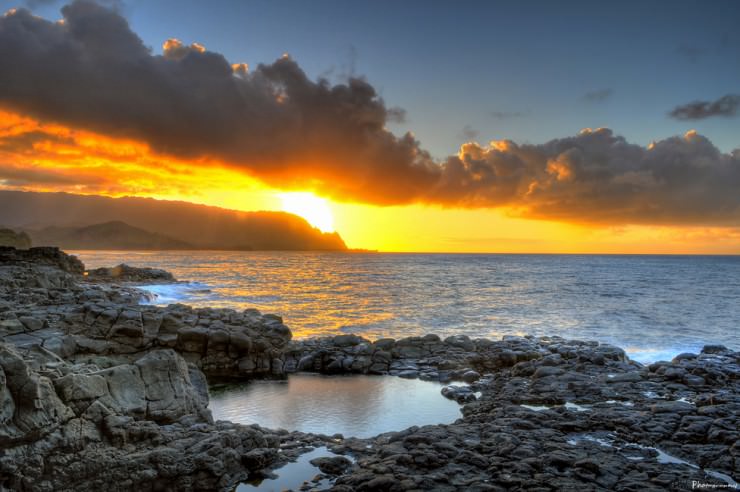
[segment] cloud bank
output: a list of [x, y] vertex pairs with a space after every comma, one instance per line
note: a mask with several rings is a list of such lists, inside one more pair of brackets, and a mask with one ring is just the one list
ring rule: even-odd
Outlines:
[[[427, 186], [429, 158], [410, 134], [398, 138], [385, 129], [386, 122], [400, 118], [401, 111], [386, 107], [372, 86], [360, 78], [350, 78], [347, 84], [330, 86], [326, 80], [310, 81], [295, 61], [287, 57], [251, 70], [244, 64], [230, 64], [222, 55], [208, 51], [199, 44], [186, 45], [176, 40], [166, 41], [162, 55], [153, 55], [120, 14], [89, 1], [76, 1], [62, 8], [64, 22], [49, 22], [22, 9], [5, 15], [0, 22], [0, 104], [18, 112], [107, 135], [144, 141], [157, 151], [186, 158], [211, 157], [240, 167], [273, 183], [284, 185], [314, 180], [333, 183], [337, 195], [384, 202], [404, 200], [410, 182]], [[379, 194], [376, 184], [390, 175], [400, 175], [401, 181], [389, 181]]]
[[[581, 222], [701, 224], [740, 224], [740, 152], [722, 153], [706, 138], [693, 132], [656, 142], [648, 148], [629, 143], [608, 129], [585, 130], [577, 135], [535, 145], [501, 141], [463, 144], [458, 154], [439, 162], [432, 159], [410, 132], [399, 137], [386, 130], [386, 123], [402, 119], [403, 111], [387, 107], [370, 83], [357, 77], [335, 86], [323, 79], [311, 80], [289, 56], [254, 68], [230, 62], [199, 44], [168, 40], [159, 56], [146, 47], [120, 14], [91, 2], [78, 0], [62, 8], [64, 22], [50, 22], [19, 9], [0, 18], [0, 103], [4, 110], [69, 128], [64, 139], [44, 126], [0, 132], [0, 173], [0, 178], [30, 181], [35, 178], [28, 157], [42, 149], [51, 163], [55, 147], [89, 141], [74, 135], [76, 130], [145, 144], [151, 153], [186, 162], [188, 174], [204, 175], [216, 162], [280, 188], [308, 188], [333, 198], [381, 205], [423, 203], [454, 207], [505, 207], [522, 216]], [[106, 146], [104, 159], [112, 169], [128, 165], [131, 155]], [[47, 169], [37, 177], [47, 182], [70, 179], [70, 172], [60, 175]], [[183, 173], [182, 166], [169, 172], [163, 158], [159, 178]], [[94, 175], [79, 174], [88, 186], [95, 186]], [[157, 159], [147, 155], [146, 167], [156, 166]]]
[[538, 145], [522, 145], [509, 141], [492, 142], [487, 146], [464, 144], [457, 156], [449, 157], [443, 165], [440, 180], [425, 200], [473, 207], [504, 206], [516, 208], [524, 216], [580, 222], [694, 224], [706, 223], [723, 224], [740, 224], [740, 151], [724, 155], [708, 139], [692, 131], [681, 137], [674, 137], [652, 143], [648, 148], [629, 143], [606, 128], [582, 130], [578, 135], [554, 140]]

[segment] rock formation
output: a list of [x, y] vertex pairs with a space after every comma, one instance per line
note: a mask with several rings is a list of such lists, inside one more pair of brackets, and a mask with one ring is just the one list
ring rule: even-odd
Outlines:
[[[49, 247], [22, 251], [0, 248], [0, 490], [232, 490], [240, 481], [261, 476], [318, 444], [354, 459], [320, 458], [312, 460], [336, 491], [451, 490], [641, 490], [691, 489], [694, 483], [732, 487], [740, 473], [740, 353], [721, 346], [706, 346], [700, 354], [681, 354], [672, 361], [643, 366], [629, 359], [623, 350], [610, 345], [552, 337], [508, 337], [495, 341], [458, 335], [442, 339], [435, 335], [371, 341], [351, 334], [295, 341], [280, 316], [245, 310], [139, 305], [142, 292], [118, 280], [145, 282], [164, 274], [119, 265], [117, 277], [107, 270], [83, 276], [84, 266], [75, 258]], [[411, 428], [366, 439], [315, 435], [213, 421], [208, 406], [208, 381], [284, 376], [297, 370], [333, 374], [384, 374], [444, 382], [441, 395], [461, 402], [463, 417], [454, 423]]]
[[84, 281], [82, 262], [53, 248], [36, 248], [26, 251], [0, 250], [0, 397], [3, 403], [0, 415], [0, 490], [129, 490], [143, 487], [147, 490], [227, 490], [276, 459], [279, 437], [266, 430], [223, 422], [214, 423], [207, 407], [208, 393], [205, 371], [210, 375], [254, 375], [270, 371], [275, 348], [286, 344], [291, 332], [275, 317], [221, 310], [194, 310], [183, 305], [164, 309], [137, 305], [141, 293], [135, 289]]

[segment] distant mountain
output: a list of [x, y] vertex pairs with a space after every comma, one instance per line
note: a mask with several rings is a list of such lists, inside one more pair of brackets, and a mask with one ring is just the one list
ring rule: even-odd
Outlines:
[[63, 249], [89, 249], [104, 250], [108, 249], [127, 250], [167, 250], [194, 249], [193, 245], [164, 235], [150, 232], [140, 228], [134, 227], [120, 221], [113, 221], [79, 228], [71, 227], [60, 227], [52, 226], [39, 231], [28, 231], [34, 244], [38, 246], [57, 246]]
[[11, 229], [0, 227], [0, 246], [8, 246], [20, 249], [27, 249], [31, 247], [31, 240], [25, 232], [17, 232]]
[[[115, 198], [57, 193], [46, 193], [7, 191], [0, 190], [0, 223], [13, 228], [34, 231], [34, 237], [60, 240], [64, 237], [81, 239], [95, 232], [122, 240], [127, 230], [138, 241], [160, 241], [164, 244], [174, 241], [199, 249], [244, 250], [347, 250], [346, 245], [337, 233], [323, 233], [298, 216], [282, 212], [243, 212], [183, 202], [130, 197]], [[83, 230], [92, 227], [92, 232]], [[66, 229], [61, 231], [47, 228]]]

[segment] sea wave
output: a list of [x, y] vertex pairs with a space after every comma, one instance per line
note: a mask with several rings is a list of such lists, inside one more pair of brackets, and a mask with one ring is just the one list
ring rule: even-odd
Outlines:
[[137, 288], [150, 294], [141, 304], [164, 305], [180, 303], [194, 304], [200, 302], [206, 302], [216, 300], [217, 294], [206, 284], [199, 282], [177, 282], [179, 283], [143, 285]]

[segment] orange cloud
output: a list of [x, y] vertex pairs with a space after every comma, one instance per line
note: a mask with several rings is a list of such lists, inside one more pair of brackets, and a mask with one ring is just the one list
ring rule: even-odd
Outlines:
[[227, 189], [241, 182], [248, 186], [248, 178], [215, 161], [179, 159], [153, 152], [148, 145], [137, 141], [112, 138], [91, 132], [43, 122], [13, 112], [0, 110], [0, 188], [34, 191], [66, 191], [86, 194], [160, 196], [194, 196], [201, 190], [205, 192]]

